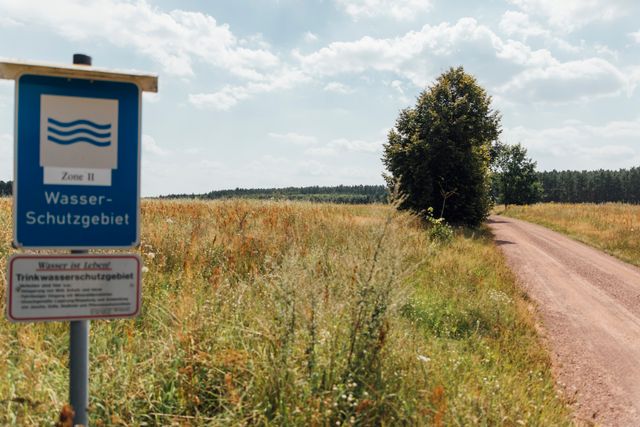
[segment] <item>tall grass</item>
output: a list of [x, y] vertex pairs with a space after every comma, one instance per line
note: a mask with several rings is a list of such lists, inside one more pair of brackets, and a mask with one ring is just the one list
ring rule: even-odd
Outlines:
[[512, 206], [501, 214], [542, 225], [570, 236], [585, 243], [603, 250], [610, 254], [630, 263], [640, 266], [640, 206], [620, 203], [592, 204], [569, 204], [548, 203], [528, 206]]
[[[459, 230], [451, 242], [431, 241], [417, 220], [385, 206], [346, 206], [283, 202], [231, 201], [209, 202], [148, 201], [144, 203], [141, 254], [145, 261], [142, 316], [134, 320], [91, 322], [91, 417], [94, 425], [488, 425], [568, 425], [566, 408], [555, 393], [546, 354], [540, 347], [525, 302], [488, 235]], [[39, 425], [50, 423], [67, 398], [68, 331], [65, 323], [14, 325], [0, 320], [0, 424]], [[4, 256], [10, 253], [10, 202], [3, 199], [0, 203], [0, 243]], [[4, 257], [0, 274], [5, 275]]]

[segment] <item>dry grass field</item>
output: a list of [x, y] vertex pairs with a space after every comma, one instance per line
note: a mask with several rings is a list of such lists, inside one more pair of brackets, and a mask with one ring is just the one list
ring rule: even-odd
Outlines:
[[[353, 206], [285, 202], [231, 201], [204, 202], [151, 200], [143, 202], [142, 244], [139, 250], [145, 262], [142, 315], [135, 320], [93, 321], [91, 332], [91, 420], [95, 426], [184, 425], [298, 425], [310, 426], [369, 425], [570, 425], [567, 408], [554, 390], [547, 354], [541, 347], [527, 304], [486, 231], [457, 230], [451, 242], [431, 241], [423, 226], [410, 216], [381, 205]], [[64, 323], [11, 324], [2, 318], [0, 324], [0, 425], [51, 425], [67, 397], [68, 326]], [[0, 281], [5, 282], [6, 259], [11, 253], [11, 200], [0, 199]], [[2, 288], [0, 308], [5, 309]]]
[[598, 248], [627, 262], [640, 266], [640, 205], [634, 205], [618, 203], [594, 204], [570, 204], [549, 203], [526, 206], [511, 206], [505, 211], [499, 208], [498, 213], [542, 225], [572, 237], [582, 242]]

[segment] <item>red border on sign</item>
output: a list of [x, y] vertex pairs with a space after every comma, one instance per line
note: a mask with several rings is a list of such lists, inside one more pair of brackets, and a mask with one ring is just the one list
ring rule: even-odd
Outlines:
[[[8, 320], [16, 322], [41, 321], [68, 321], [73, 320], [104, 319], [131, 318], [139, 315], [141, 303], [141, 276], [142, 274], [140, 257], [135, 255], [35, 255], [15, 255], [10, 259], [9, 266], [8, 294], [7, 314]], [[136, 303], [135, 312], [128, 314], [75, 316], [53, 317], [41, 317], [19, 318], [13, 316], [11, 312], [12, 308], [13, 286], [13, 264], [15, 260], [22, 259], [81, 259], [85, 258], [112, 259], [121, 259], [125, 258], [134, 259], [137, 264], [136, 299]], [[63, 272], [69, 270], [59, 270]]]

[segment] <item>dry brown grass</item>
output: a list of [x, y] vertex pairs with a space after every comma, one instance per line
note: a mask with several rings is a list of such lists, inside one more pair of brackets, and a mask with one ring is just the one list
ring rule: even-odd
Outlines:
[[[451, 243], [433, 242], [418, 221], [387, 206], [354, 206], [232, 200], [215, 202], [177, 201], [144, 201], [141, 254], [149, 271], [144, 274], [142, 315], [134, 320], [91, 322], [91, 414], [94, 425], [384, 425], [560, 425], [568, 423], [566, 410], [555, 394], [546, 353], [540, 347], [525, 305], [504, 262], [485, 233], [459, 230]], [[0, 424], [41, 425], [53, 422], [67, 398], [67, 325], [63, 323], [15, 325], [0, 320]], [[0, 232], [2, 255], [0, 274], [4, 273], [10, 238], [10, 202], [0, 199]]]
[[640, 206], [618, 203], [596, 204], [567, 204], [550, 203], [527, 206], [511, 206], [506, 212], [500, 211], [505, 215], [540, 224], [568, 235], [576, 239], [605, 251], [610, 254], [630, 263], [640, 266]]

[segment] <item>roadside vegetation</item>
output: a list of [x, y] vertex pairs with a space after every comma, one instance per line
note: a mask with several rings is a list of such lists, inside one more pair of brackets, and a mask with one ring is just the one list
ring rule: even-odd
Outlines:
[[[429, 233], [414, 217], [384, 205], [355, 206], [267, 201], [152, 201], [143, 202], [142, 244], [140, 250], [145, 262], [142, 315], [136, 320], [94, 321], [91, 328], [91, 425], [406, 425], [569, 425], [565, 404], [556, 395], [547, 357], [538, 340], [527, 304], [488, 234], [483, 231], [443, 230]], [[0, 425], [50, 425], [67, 399], [68, 326], [64, 323], [13, 324], [0, 319]], [[6, 260], [11, 251], [11, 200], [0, 198], [0, 280], [6, 284]], [[5, 310], [4, 286], [0, 291], [0, 309]]]
[[590, 204], [576, 204], [546, 203], [527, 206], [511, 206], [506, 211], [498, 208], [497, 213], [539, 224], [572, 237], [582, 242], [600, 249], [627, 262], [640, 266], [640, 206], [620, 203]]

